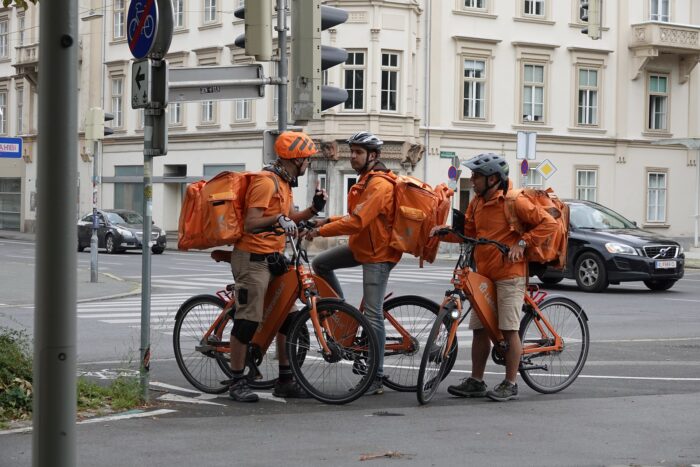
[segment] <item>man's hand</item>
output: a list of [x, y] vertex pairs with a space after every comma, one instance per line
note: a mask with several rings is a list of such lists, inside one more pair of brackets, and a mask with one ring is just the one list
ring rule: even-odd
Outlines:
[[306, 232], [306, 234], [305, 239], [311, 241], [315, 238], [321, 235], [319, 231], [318, 228], [313, 228]]
[[312, 200], [312, 206], [313, 210], [317, 213], [323, 211], [325, 207], [328, 198], [326, 190], [320, 188], [320, 181], [317, 181], [316, 189], [315, 194]]
[[277, 218], [277, 221], [282, 229], [284, 229], [285, 233], [293, 237], [297, 237], [298, 229], [296, 223], [284, 214], [280, 214]]
[[429, 234], [429, 238], [430, 237], [436, 236], [438, 231], [442, 229], [447, 229], [450, 227], [447, 225], [437, 225], [432, 228]]
[[508, 259], [512, 262], [518, 262], [523, 260], [525, 247], [524, 248], [516, 243], [515, 245], [511, 246], [508, 255]]

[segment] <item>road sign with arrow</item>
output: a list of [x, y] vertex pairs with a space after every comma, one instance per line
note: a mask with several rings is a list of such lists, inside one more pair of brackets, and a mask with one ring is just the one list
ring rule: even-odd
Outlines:
[[132, 81], [131, 85], [132, 97], [131, 101], [133, 109], [147, 108], [152, 101], [151, 90], [152, 88], [151, 83], [152, 79], [151, 70], [151, 59], [134, 60], [132, 67]]

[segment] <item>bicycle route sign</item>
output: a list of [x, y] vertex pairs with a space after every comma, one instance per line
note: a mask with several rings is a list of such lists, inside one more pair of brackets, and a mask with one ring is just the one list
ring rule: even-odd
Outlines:
[[137, 59], [148, 58], [161, 59], [167, 53], [172, 39], [173, 25], [172, 4], [170, 0], [132, 0], [130, 4], [127, 19], [127, 40], [131, 53]]

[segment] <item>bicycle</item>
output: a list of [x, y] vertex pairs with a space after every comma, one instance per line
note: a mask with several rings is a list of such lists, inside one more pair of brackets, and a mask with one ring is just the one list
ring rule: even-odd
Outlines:
[[[305, 250], [301, 246], [301, 235], [295, 240], [289, 235], [288, 240], [292, 247], [292, 257], [286, 267], [286, 271], [272, 280], [265, 296], [265, 317], [249, 345], [245, 373], [254, 388], [271, 388], [274, 384], [274, 379], [266, 379], [258, 367], [297, 298], [304, 303], [304, 308], [296, 312], [288, 330], [286, 347], [294, 376], [303, 389], [319, 401], [334, 404], [348, 403], [362, 395], [371, 383], [377, 368], [378, 343], [367, 318], [351, 305], [337, 298], [328, 298], [330, 287], [325, 290], [326, 298], [321, 298], [318, 291], [320, 282], [311, 274]], [[188, 381], [201, 391], [211, 393], [224, 393], [228, 387], [220, 385], [221, 373], [231, 376], [228, 359], [230, 331], [236, 308], [232, 285], [214, 295], [201, 295], [193, 297], [181, 306], [176, 314], [173, 341], [175, 355], [178, 366]], [[218, 261], [230, 261], [230, 251], [215, 250], [211, 256]], [[262, 230], [281, 236], [285, 231], [277, 227]], [[360, 372], [354, 369], [361, 360], [366, 371]]]
[[[519, 333], [522, 343], [522, 353], [519, 372], [525, 383], [535, 391], [547, 394], [559, 392], [572, 384], [584, 367], [589, 347], [589, 332], [586, 313], [575, 301], [564, 297], [549, 297], [535, 285], [528, 285], [523, 304], [524, 315], [521, 319]], [[461, 240], [460, 254], [451, 279], [452, 289], [447, 291], [439, 313], [433, 325], [422, 357], [419, 371], [417, 397], [420, 404], [427, 404], [435, 394], [441, 381], [445, 378], [451, 369], [457, 354], [457, 329], [472, 309], [476, 313], [493, 344], [491, 355], [493, 362], [505, 366], [503, 339], [494, 305], [495, 287], [492, 281], [471, 269], [474, 249], [478, 245], [493, 244], [504, 256], [509, 251], [507, 246], [492, 240], [471, 238], [451, 229], [445, 228], [438, 230], [437, 235], [454, 234]], [[463, 312], [463, 301], [469, 301], [469, 308]]]

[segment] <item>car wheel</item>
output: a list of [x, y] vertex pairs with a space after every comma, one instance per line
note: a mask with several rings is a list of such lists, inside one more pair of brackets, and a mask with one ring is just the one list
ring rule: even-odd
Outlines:
[[645, 280], [644, 283], [650, 290], [657, 291], [664, 291], [670, 289], [677, 281], [668, 279], [666, 280]]
[[114, 241], [114, 237], [110, 234], [108, 234], [105, 238], [105, 249], [108, 254], [113, 254], [117, 253], [117, 250]]
[[164, 248], [160, 247], [158, 247], [154, 246], [153, 248], [152, 246], [152, 253], [155, 254], [161, 254], [164, 252]]
[[560, 283], [563, 279], [563, 277], [550, 276], [542, 275], [537, 275], [538, 279], [544, 284], [549, 285], [554, 285]]
[[575, 269], [575, 277], [578, 287], [585, 292], [601, 292], [607, 288], [609, 284], [607, 277], [607, 272], [605, 268], [603, 260], [597, 254], [590, 252], [586, 252], [581, 255], [576, 262]]

